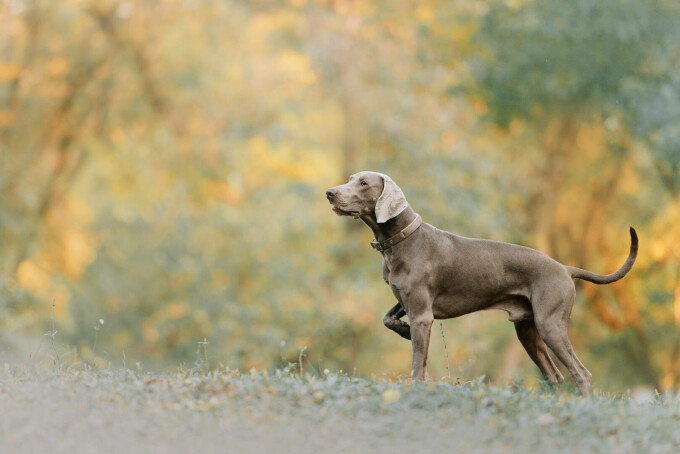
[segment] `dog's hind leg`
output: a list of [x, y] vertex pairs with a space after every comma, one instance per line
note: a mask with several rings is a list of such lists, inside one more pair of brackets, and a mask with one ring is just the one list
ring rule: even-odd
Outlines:
[[576, 356], [568, 335], [568, 323], [575, 296], [575, 290], [570, 280], [568, 285], [555, 284], [538, 292], [536, 301], [532, 301], [535, 323], [540, 336], [555, 354], [560, 361], [566, 366], [582, 394], [588, 394], [592, 375]]
[[587, 394], [589, 390], [592, 375], [580, 361], [576, 355], [567, 334], [566, 326], [561, 327], [553, 326], [553, 328], [547, 332], [541, 334], [545, 341], [559, 359], [568, 369], [582, 394]]
[[540, 370], [545, 378], [554, 384], [560, 384], [564, 380], [563, 376], [552, 360], [550, 356], [546, 345], [539, 335], [537, 329], [533, 320], [522, 320], [514, 323], [518, 338], [530, 357]]
[[399, 319], [407, 314], [400, 302], [397, 302], [397, 304], [387, 312], [383, 318], [383, 322], [386, 327], [394, 331], [402, 337], [406, 339], [411, 340], [410, 328], [409, 324]]

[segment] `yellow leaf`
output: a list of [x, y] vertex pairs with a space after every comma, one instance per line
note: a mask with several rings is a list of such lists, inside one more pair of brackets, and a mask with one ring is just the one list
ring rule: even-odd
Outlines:
[[422, 5], [421, 3], [421, 5], [417, 7], [416, 14], [418, 19], [422, 21], [429, 21], [433, 19], [434, 15], [432, 8], [430, 5]]
[[9, 62], [4, 62], [0, 61], [0, 81], [12, 80], [18, 77], [21, 71], [21, 66], [19, 63]]
[[0, 110], [0, 127], [6, 127], [12, 124], [14, 120], [14, 116], [8, 111]]
[[74, 230], [68, 230], [62, 233], [61, 243], [62, 247], [62, 255], [64, 267], [64, 276], [72, 280], [78, 278], [86, 266], [94, 260], [95, 254], [94, 250], [95, 244], [93, 236], [86, 232]]
[[397, 402], [400, 398], [400, 393], [398, 390], [392, 389], [388, 389], [382, 393], [382, 399], [384, 403], [391, 404]]
[[50, 283], [50, 275], [33, 261], [29, 260], [24, 260], [19, 266], [17, 270], [17, 278], [21, 286], [33, 293], [38, 294], [44, 294], [48, 290]]
[[312, 68], [309, 58], [301, 53], [289, 51], [284, 51], [278, 58], [278, 65], [282, 73], [290, 75], [297, 82], [303, 85], [311, 85], [315, 83], [317, 79], [316, 75]]
[[168, 305], [166, 309], [170, 318], [175, 319], [181, 318], [186, 312], [186, 308], [184, 304], [180, 302], [175, 302]]
[[447, 147], [451, 146], [457, 143], [458, 139], [457, 135], [454, 132], [447, 130], [442, 133], [441, 140], [442, 146], [443, 144], [446, 148]]
[[253, 33], [257, 36], [265, 36], [274, 31], [294, 27], [296, 15], [284, 11], [284, 12], [265, 13], [257, 14], [250, 23], [250, 27]]
[[474, 110], [477, 114], [482, 115], [486, 114], [488, 110], [488, 107], [486, 103], [481, 99], [477, 98], [472, 101], [472, 106]]
[[203, 191], [210, 196], [233, 205], [238, 205], [244, 200], [244, 193], [240, 187], [224, 182], [212, 180], [202, 181]]
[[157, 341], [159, 337], [158, 330], [154, 327], [147, 324], [144, 324], [143, 329], [143, 335], [144, 339], [148, 342], [155, 342]]
[[56, 77], [60, 77], [68, 73], [70, 68], [70, 65], [67, 59], [62, 56], [56, 56], [49, 60], [47, 67], [48, 72], [51, 76]]

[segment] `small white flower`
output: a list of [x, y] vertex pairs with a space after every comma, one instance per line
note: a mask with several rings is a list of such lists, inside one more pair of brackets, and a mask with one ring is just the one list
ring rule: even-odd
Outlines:
[[100, 326], [101, 325], [105, 324], [104, 323], [104, 320], [103, 319], [99, 319]]
[[327, 375], [330, 373], [329, 369], [325, 368], [327, 369], [324, 369], [324, 374]]

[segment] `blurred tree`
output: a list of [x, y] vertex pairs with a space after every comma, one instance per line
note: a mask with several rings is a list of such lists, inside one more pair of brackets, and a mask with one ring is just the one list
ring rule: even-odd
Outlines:
[[[647, 172], [646, 163], [632, 154], [636, 148], [647, 147], [666, 185], [674, 180], [674, 166], [666, 158], [677, 153], [650, 138], [662, 130], [677, 131], [672, 114], [652, 126], [655, 116], [649, 114], [649, 93], [665, 92], [666, 98], [676, 96], [677, 84], [672, 88], [677, 66], [677, 43], [680, 20], [676, 4], [660, 0], [642, 3], [630, 1], [562, 2], [492, 3], [481, 21], [473, 41], [484, 50], [469, 57], [474, 79], [470, 92], [488, 106], [487, 117], [492, 122], [511, 131], [526, 127], [531, 131], [520, 135], [530, 146], [521, 153], [534, 153], [534, 158], [515, 161], [531, 176], [532, 183], [524, 210], [536, 246], [563, 262], [589, 268], [599, 265], [593, 257], [610, 255], [615, 250], [609, 243], [620, 246], [626, 222], [634, 222], [644, 229], [642, 244], [645, 248], [646, 219], [664, 212], [664, 204], [648, 204], [658, 196], [658, 186], [639, 187], [640, 172]], [[668, 388], [659, 371], [668, 358], [651, 344], [658, 345], [662, 331], [657, 327], [670, 321], [650, 318], [648, 301], [653, 287], [636, 291], [638, 280], [628, 279], [607, 289], [584, 286], [586, 297], [599, 320], [614, 331], [627, 330], [611, 341], [626, 352], [627, 359], [616, 357], [615, 362], [632, 361], [639, 380]], [[578, 250], [559, 248], [559, 240], [565, 245], [582, 244]], [[641, 258], [636, 271], [643, 274], [646, 259]], [[613, 301], [619, 302], [620, 314], [611, 310]], [[617, 261], [606, 260], [606, 267], [615, 268]], [[623, 208], [632, 203], [635, 207], [632, 212]]]
[[[581, 352], [588, 343], [596, 374], [617, 366], [608, 383], [621, 386], [643, 383], [677, 387], [680, 367], [678, 260], [678, 150], [677, 6], [669, 2], [498, 2], [273, 0], [247, 3], [232, 1], [24, 0], [0, 2], [0, 104], [0, 301], [4, 341], [44, 333], [53, 297], [61, 334], [89, 360], [93, 325], [102, 317], [97, 353], [111, 360], [141, 358], [168, 364], [194, 360], [197, 342], [207, 336], [213, 361], [247, 369], [295, 361], [304, 345], [312, 366], [408, 373], [409, 345], [381, 328], [381, 314], [393, 304], [393, 295], [380, 278], [380, 257], [366, 245], [371, 233], [356, 220], [335, 218], [322, 196], [325, 189], [366, 168], [390, 173], [426, 221], [458, 233], [535, 245], [562, 261], [596, 270], [616, 268], [626, 249], [622, 238], [632, 218], [641, 227], [642, 251], [636, 271], [619, 286], [603, 290], [584, 285], [590, 312], [576, 310]], [[509, 373], [535, 376], [508, 324], [486, 313], [445, 324], [452, 364], [458, 373], [502, 379]], [[433, 336], [433, 358], [445, 358], [437, 336]], [[433, 359], [431, 373], [441, 377], [445, 364]]]

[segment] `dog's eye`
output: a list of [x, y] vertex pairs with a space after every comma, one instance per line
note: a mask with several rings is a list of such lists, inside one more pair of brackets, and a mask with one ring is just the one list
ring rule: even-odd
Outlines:
[[363, 180], [362, 179], [360, 183], [362, 186], [366, 186], [367, 184], [367, 182]]

